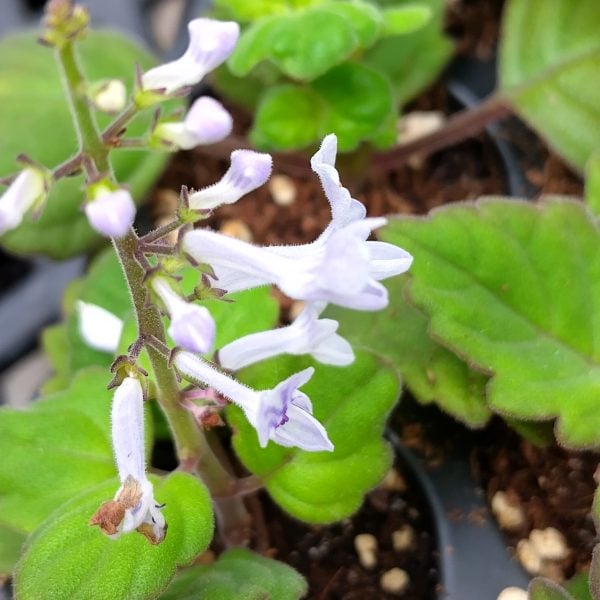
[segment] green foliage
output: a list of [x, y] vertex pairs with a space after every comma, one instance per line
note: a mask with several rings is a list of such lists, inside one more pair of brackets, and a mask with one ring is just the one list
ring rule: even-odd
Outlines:
[[[397, 68], [399, 62], [406, 59], [406, 71], [418, 71], [410, 86], [415, 94], [432, 80], [448, 55], [448, 46], [441, 32], [442, 7], [438, 0], [421, 3], [406, 3], [384, 8], [362, 0], [321, 1], [317, 2], [296, 2], [252, 3], [252, 8], [224, 1], [216, 3], [218, 12], [251, 22], [242, 34], [238, 45], [227, 64], [234, 77], [246, 76], [245, 81], [236, 81], [232, 74], [217, 73], [216, 84], [236, 101], [256, 111], [251, 137], [254, 144], [263, 150], [289, 150], [310, 147], [328, 133], [336, 132], [340, 151], [353, 151], [361, 142], [368, 141], [381, 148], [395, 143], [395, 123], [398, 105], [408, 97], [393, 95], [407, 73]], [[424, 61], [418, 56], [421, 50], [432, 46], [431, 59]], [[394, 46], [398, 40], [408, 40], [418, 36], [404, 48]], [[389, 52], [376, 49], [383, 42], [390, 42]], [[422, 49], [419, 41], [421, 33], [426, 39]]]
[[306, 85], [288, 84], [271, 88], [264, 96], [257, 110], [255, 121], [250, 136], [257, 148], [287, 150], [307, 146], [334, 130], [338, 137], [338, 149], [343, 152], [355, 149], [361, 140], [369, 139], [379, 134], [381, 128], [391, 119], [395, 130], [393, 97], [389, 82], [379, 72], [359, 63], [347, 62], [333, 68], [325, 75]]
[[[328, 523], [350, 516], [361, 504], [364, 494], [382, 478], [391, 463], [391, 454], [388, 445], [381, 437], [386, 419], [399, 396], [399, 383], [397, 377], [372, 355], [360, 351], [352, 365], [346, 368], [328, 367], [320, 364], [312, 378], [302, 389], [312, 400], [315, 416], [325, 427], [335, 448], [333, 452], [307, 452], [270, 443], [265, 449], [260, 449], [256, 432], [239, 409], [233, 406], [228, 409], [227, 416], [235, 431], [234, 447], [241, 460], [249, 470], [262, 478], [269, 493], [280, 506], [296, 518], [313, 523]], [[267, 389], [310, 364], [306, 359], [284, 356], [258, 364], [242, 372], [240, 378], [255, 389]]]
[[[408, 11], [414, 9], [413, 18], [419, 19], [419, 11], [426, 7], [432, 12], [427, 24], [416, 31], [391, 37], [384, 37], [365, 52], [363, 59], [366, 63], [386, 75], [393, 87], [397, 104], [401, 106], [413, 98], [436, 78], [450, 57], [452, 50], [452, 45], [448, 38], [443, 35], [444, 0], [426, 0], [416, 5], [410, 0], [400, 0], [400, 2], [394, 1], [392, 5], [403, 7]], [[407, 21], [410, 13], [405, 13]], [[391, 3], [379, 1], [384, 5]]]
[[297, 8], [306, 7], [321, 4], [327, 0], [253, 0], [251, 3], [246, 0], [215, 0], [214, 4], [217, 15], [221, 18], [228, 19], [232, 19], [241, 22], [245, 22], [269, 16], [284, 14]]
[[565, 584], [566, 591], [572, 595], [575, 600], [593, 600], [589, 586], [589, 574], [585, 572], [576, 575]]
[[207, 599], [232, 600], [261, 600], [270, 598], [275, 600], [297, 600], [303, 597], [307, 590], [306, 582], [294, 569], [278, 561], [264, 557], [242, 548], [225, 551], [214, 565], [206, 566], [196, 566], [185, 570], [176, 577], [162, 596], [161, 600]]
[[587, 164], [585, 185], [585, 199], [587, 204], [595, 215], [600, 216], [600, 153], [595, 153], [590, 159]]
[[556, 150], [577, 169], [582, 171], [591, 154], [600, 147], [600, 20], [597, 0], [555, 0], [551, 2], [544, 0], [510, 0], [505, 11], [499, 69], [501, 89], [522, 117], [540, 132]]
[[18, 560], [24, 543], [26, 539], [26, 534], [7, 525], [0, 524], [0, 581], [6, 580], [12, 573], [14, 566]]
[[23, 600], [38, 600], [43, 597], [58, 600], [104, 600], [108, 598], [119, 600], [155, 598], [166, 586], [175, 574], [178, 567], [188, 564], [209, 545], [213, 532], [213, 520], [210, 496], [200, 481], [186, 473], [174, 473], [155, 485], [155, 498], [165, 504], [164, 512], [169, 528], [164, 542], [154, 547], [141, 535], [132, 532], [113, 541], [87, 522], [102, 502], [112, 497], [119, 484], [117, 480], [108, 481], [79, 495], [53, 513], [28, 541], [25, 553], [17, 566], [15, 582], [17, 596]]
[[[394, 277], [385, 284], [389, 292], [390, 304], [385, 310], [374, 312], [358, 312], [330, 306], [325, 315], [339, 321], [341, 335], [349, 340], [355, 350], [366, 350], [378, 356], [388, 364], [393, 365], [416, 399], [423, 403], [435, 402], [443, 409], [470, 426], [483, 426], [488, 420], [491, 413], [485, 402], [485, 386], [488, 380], [486, 376], [469, 368], [468, 364], [436, 341], [428, 333], [428, 317], [408, 302], [406, 295], [408, 276]], [[394, 241], [393, 229], [383, 230], [382, 236], [389, 241]]]
[[561, 587], [555, 583], [549, 580], [541, 578], [534, 578], [530, 584], [528, 591], [530, 600], [575, 600], [574, 597]]
[[557, 435], [567, 444], [573, 446], [598, 445], [600, 437], [596, 424], [599, 417], [597, 399], [600, 389], [600, 350], [595, 333], [600, 325], [600, 316], [595, 308], [600, 302], [600, 257], [597, 252], [600, 236], [597, 224], [581, 202], [554, 198], [536, 205], [520, 201], [491, 199], [439, 209], [427, 218], [398, 218], [391, 221], [384, 238], [403, 247], [417, 257], [411, 269], [411, 297], [429, 316], [429, 333], [475, 367], [493, 377], [487, 388], [489, 406], [498, 412], [521, 419], [546, 420], [558, 417]]
[[[0, 43], [0, 129], [3, 133], [2, 150], [0, 154], [0, 177], [19, 170], [14, 158], [23, 152], [50, 168], [69, 158], [77, 150], [77, 141], [68, 106], [51, 50], [36, 43], [34, 34], [29, 33], [5, 37]], [[2, 243], [11, 250], [24, 253], [41, 252], [60, 259], [82, 252], [100, 243], [101, 237], [92, 230], [81, 210], [83, 177], [73, 177], [61, 180], [54, 186], [46, 207], [38, 221], [26, 219], [20, 227], [2, 237]], [[121, 35], [107, 32], [92, 32], [80, 45], [81, 57], [85, 72], [92, 81], [107, 78], [122, 78], [132, 88], [136, 61], [145, 69], [153, 65], [153, 60], [145, 50]], [[113, 163], [118, 180], [129, 185], [135, 198], [140, 199], [159, 173], [166, 159], [165, 153], [117, 151], [112, 154]], [[139, 137], [146, 129], [152, 117], [143, 114], [128, 127], [128, 134]], [[103, 126], [109, 122], [108, 116], [99, 115], [99, 123]]]

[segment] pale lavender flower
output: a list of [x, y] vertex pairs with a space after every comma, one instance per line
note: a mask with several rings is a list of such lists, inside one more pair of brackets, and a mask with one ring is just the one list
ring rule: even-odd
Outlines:
[[81, 301], [77, 301], [77, 306], [79, 333], [83, 340], [89, 347], [105, 352], [113, 354], [117, 349], [120, 340], [124, 322], [112, 313], [97, 305]]
[[197, 146], [216, 143], [228, 136], [232, 129], [233, 123], [232, 117], [220, 102], [208, 96], [202, 96], [195, 101], [182, 122], [173, 122], [159, 123], [152, 134], [154, 138], [173, 147], [186, 150]]
[[[184, 235], [183, 249], [197, 261], [210, 264], [218, 277], [218, 286], [229, 291], [236, 291], [269, 283], [277, 285], [285, 294], [294, 299], [312, 302], [324, 302], [361, 310], [379, 310], [388, 304], [387, 291], [373, 275], [372, 271], [386, 276], [405, 271], [410, 265], [412, 258], [402, 250], [390, 245], [383, 251], [376, 245], [375, 258], [366, 239], [372, 230], [386, 223], [385, 218], [371, 218], [353, 222], [338, 230], [334, 230], [321, 244], [311, 244], [309, 252], [298, 251], [298, 247], [290, 247], [290, 255], [263, 248], [207, 230], [195, 230]], [[224, 274], [227, 278], [224, 284], [221, 278]]]
[[350, 365], [354, 359], [354, 354], [349, 343], [336, 332], [339, 326], [338, 322], [332, 319], [319, 319], [319, 310], [316, 304], [308, 304], [291, 325], [272, 330], [250, 334], [228, 344], [219, 350], [220, 364], [226, 369], [237, 370], [256, 362], [282, 354], [302, 355], [308, 354], [321, 363], [340, 366]]
[[104, 503], [89, 522], [94, 525], [98, 525], [110, 537], [115, 538], [122, 534], [137, 530], [144, 535], [152, 544], [159, 544], [165, 537], [167, 526], [159, 505], [154, 498], [153, 484], [148, 480], [145, 469], [144, 444], [144, 423], [143, 392], [140, 381], [134, 377], [126, 377], [114, 393], [112, 411], [112, 438], [115, 460], [121, 482], [121, 486], [112, 501]]
[[308, 381], [314, 372], [314, 368], [308, 368], [291, 376], [270, 390], [255, 391], [229, 377], [198, 357], [188, 352], [178, 352], [174, 359], [174, 364], [182, 376], [196, 384], [207, 384], [242, 408], [249, 422], [256, 429], [261, 447], [265, 447], [270, 439], [276, 443], [288, 447], [298, 447], [307, 451], [333, 451], [333, 446], [324, 428], [312, 415], [312, 405], [308, 397], [297, 389]]
[[187, 50], [179, 59], [156, 67], [143, 74], [142, 79], [142, 86], [144, 90], [163, 90], [165, 94], [170, 94], [181, 88], [199, 83], [207, 73], [213, 70], [225, 61], [233, 51], [239, 36], [239, 25], [234, 22], [225, 22], [204, 18], [200, 18], [191, 21], [188, 25], [190, 40]]
[[134, 202], [129, 191], [122, 189], [114, 190], [101, 186], [95, 190], [93, 198], [85, 204], [84, 209], [91, 227], [101, 234], [107, 237], [120, 238], [126, 235], [134, 221], [136, 210]]
[[0, 235], [19, 226], [26, 212], [36, 204], [41, 203], [47, 193], [46, 184], [46, 179], [42, 170], [32, 166], [23, 169], [16, 178], [9, 186], [0, 198]]
[[366, 208], [361, 202], [351, 197], [350, 192], [341, 184], [338, 172], [335, 167], [335, 163], [337, 151], [337, 137], [333, 134], [329, 134], [323, 140], [319, 149], [311, 159], [311, 168], [319, 176], [325, 195], [331, 206], [332, 222], [330, 227], [339, 228], [358, 220], [364, 219], [366, 215]]
[[195, 304], [186, 302], [175, 292], [164, 278], [157, 277], [152, 280], [152, 287], [165, 305], [170, 318], [169, 334], [177, 346], [189, 351], [202, 354], [208, 352], [214, 341], [215, 335], [215, 323], [207, 308]]
[[272, 157], [268, 154], [255, 152], [250, 150], [237, 150], [231, 153], [230, 167], [220, 181], [189, 196], [189, 206], [193, 209], [200, 210], [213, 209], [223, 204], [232, 204], [244, 195], [264, 184], [270, 177], [272, 169]]

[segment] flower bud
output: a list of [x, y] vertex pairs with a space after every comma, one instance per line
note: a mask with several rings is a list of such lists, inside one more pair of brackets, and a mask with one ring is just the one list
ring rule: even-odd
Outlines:
[[90, 97], [95, 107], [102, 112], [109, 114], [115, 114], [124, 109], [127, 101], [127, 91], [123, 82], [118, 79], [114, 79], [102, 82], [98, 85], [93, 87], [90, 93]]
[[22, 221], [24, 214], [35, 205], [41, 204], [45, 198], [47, 193], [46, 177], [41, 169], [33, 166], [27, 166], [15, 179], [0, 198], [0, 235], [17, 227]]
[[134, 222], [136, 210], [135, 205], [129, 191], [122, 189], [112, 190], [105, 185], [95, 186], [92, 200], [87, 202], [84, 209], [89, 222], [93, 229], [107, 237], [119, 238], [125, 236]]
[[206, 145], [216, 143], [228, 136], [232, 129], [233, 123], [232, 117], [220, 102], [208, 96], [204, 96], [197, 99], [188, 112], [183, 122], [173, 122], [159, 123], [153, 133], [153, 138], [177, 149], [187, 150], [199, 145]]

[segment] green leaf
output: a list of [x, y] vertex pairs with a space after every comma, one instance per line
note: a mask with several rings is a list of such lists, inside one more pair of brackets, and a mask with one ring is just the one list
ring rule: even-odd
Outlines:
[[110, 439], [110, 408], [112, 394], [105, 389], [109, 378], [105, 371], [92, 370], [79, 373], [69, 389], [38, 401], [25, 411], [6, 408], [0, 409], [0, 454], [4, 457], [0, 464], [0, 499], [1, 505], [0, 522], [26, 532], [34, 530], [52, 511], [82, 491], [115, 476], [115, 470]]
[[210, 598], [222, 600], [261, 600], [265, 599], [288, 600], [299, 600], [307, 593], [307, 585], [302, 576], [286, 564], [261, 556], [243, 548], [238, 548], [225, 551], [214, 565], [206, 566], [196, 566], [185, 570], [176, 577], [162, 596], [160, 600], [174, 600]]
[[[402, 106], [417, 95], [426, 87], [435, 80], [451, 55], [452, 45], [443, 32], [444, 0], [427, 0], [419, 4], [428, 6], [431, 10], [431, 18], [427, 24], [418, 30], [411, 33], [380, 39], [373, 47], [367, 50], [363, 58], [364, 62], [386, 74], [392, 84], [398, 105]], [[409, 1], [393, 2], [398, 8], [414, 6], [414, 2]]]
[[22, 550], [23, 545], [26, 539], [26, 534], [4, 524], [0, 524], [0, 582], [11, 576], [13, 569], [19, 558]]
[[[252, 472], [262, 478], [269, 493], [280, 506], [296, 518], [313, 523], [328, 523], [347, 517], [358, 509], [366, 492], [377, 484], [391, 464], [391, 455], [388, 444], [381, 437], [386, 419], [400, 394], [398, 378], [369, 353], [358, 353], [354, 364], [346, 368], [331, 367], [318, 364], [314, 376], [302, 389], [312, 400], [315, 417], [324, 425], [335, 447], [333, 452], [310, 453], [294, 448], [285, 448], [270, 442], [265, 449], [260, 448], [256, 432], [248, 422], [241, 411], [233, 406], [228, 409], [228, 419], [235, 429], [234, 447], [245, 466]], [[287, 356], [263, 362], [241, 373], [241, 379], [255, 389], [269, 389], [285, 378], [311, 364], [307, 360]]]
[[501, 41], [499, 70], [501, 90], [521, 115], [575, 168], [582, 171], [590, 155], [600, 147], [600, 16], [597, 0], [555, 0], [551, 2], [544, 0], [511, 0], [505, 10], [503, 25], [504, 34]]
[[292, 10], [320, 4], [327, 0], [252, 0], [252, 3], [247, 0], [215, 0], [214, 4], [217, 15], [221, 18], [227, 18], [243, 22], [248, 21], [252, 21], [264, 17], [285, 14]]
[[323, 111], [321, 99], [308, 87], [290, 84], [272, 87], [263, 96], [257, 109], [250, 138], [254, 145], [259, 148], [271, 148], [279, 150], [296, 149], [306, 147], [319, 138], [320, 126]]
[[294, 13], [268, 18], [254, 23], [242, 34], [235, 50], [228, 62], [229, 67], [236, 76], [243, 76], [261, 61], [268, 59], [275, 63], [283, 73], [294, 79], [309, 81], [325, 73], [332, 67], [346, 59], [357, 48], [358, 40], [351, 23], [345, 18], [317, 7]]
[[102, 502], [113, 496], [119, 484], [116, 480], [107, 482], [84, 493], [53, 513], [29, 540], [25, 554], [17, 566], [15, 583], [17, 596], [23, 600], [37, 600], [50, 597], [56, 600], [102, 600], [106, 599], [121, 600], [155, 598], [174, 576], [177, 568], [190, 563], [212, 541], [213, 521], [210, 496], [204, 486], [190, 474], [174, 473], [155, 486], [156, 500], [165, 503], [164, 514], [168, 524], [168, 533], [163, 543], [154, 547], [141, 535], [133, 532], [112, 541], [95, 528], [88, 525], [88, 521]]
[[587, 164], [585, 184], [585, 199], [587, 204], [594, 213], [598, 216], [600, 216], [600, 153], [595, 153], [590, 159]]
[[432, 17], [432, 11], [430, 7], [425, 4], [422, 5], [416, 4], [414, 5], [401, 6], [387, 9], [382, 12], [384, 23], [384, 35], [392, 36], [410, 33], [417, 31], [426, 25]]
[[597, 445], [600, 441], [597, 423], [600, 418], [600, 348], [596, 332], [600, 326], [600, 256], [597, 251], [600, 240], [598, 225], [582, 202], [554, 198], [536, 205], [527, 202], [492, 199], [435, 210], [429, 218], [397, 218], [390, 223], [387, 237], [413, 254], [411, 297], [430, 317], [430, 332], [473, 366], [493, 376], [487, 388], [489, 406], [498, 412], [521, 419], [546, 420], [558, 417], [557, 435], [567, 444], [573, 446]]
[[[0, 154], [0, 177], [19, 170], [14, 158], [23, 151], [35, 160], [49, 167], [53, 167], [70, 157], [77, 149], [76, 137], [69, 112], [67, 100], [62, 90], [59, 73], [50, 50], [37, 44], [34, 32], [6, 37], [0, 41], [0, 129], [3, 133], [2, 150]], [[86, 250], [101, 243], [103, 239], [92, 230], [81, 210], [83, 178], [75, 177], [61, 180], [55, 185], [39, 220], [26, 219], [19, 228], [3, 236], [2, 243], [11, 250], [24, 253], [41, 252], [57, 258], [63, 258]], [[107, 78], [122, 78], [131, 90], [136, 62], [144, 68], [152, 67], [154, 62], [150, 55], [136, 44], [119, 34], [106, 32], [93, 32], [80, 44], [82, 64], [91, 81]], [[119, 182], [127, 183], [138, 200], [142, 197], [159, 173], [167, 158], [166, 153], [117, 151], [111, 156]], [[150, 114], [138, 117], [128, 129], [128, 135], [139, 136], [147, 129], [151, 118]], [[99, 125], [104, 126], [110, 121], [107, 116], [99, 115]]]
[[325, 102], [325, 114], [319, 138], [333, 132], [338, 136], [338, 150], [343, 151], [350, 151], [356, 148], [361, 141], [375, 135], [390, 115], [395, 113], [391, 84], [380, 72], [362, 64], [348, 62], [333, 68], [326, 74], [313, 82], [312, 86]]
[[[434, 402], [446, 411], [472, 427], [484, 426], [491, 413], [485, 402], [485, 388], [488, 378], [472, 369], [453, 353], [432, 339], [428, 333], [428, 318], [424, 313], [411, 305], [406, 298], [407, 276], [391, 278], [386, 284], [389, 292], [390, 304], [386, 310], [374, 312], [360, 312], [329, 306], [326, 316], [338, 320], [340, 324], [339, 333], [349, 340], [355, 350], [366, 350], [380, 357], [395, 368], [416, 399], [423, 403]], [[394, 243], [393, 233], [388, 229], [382, 232], [381, 238]]]
[[351, 24], [358, 39], [359, 46], [365, 48], [372, 45], [378, 38], [382, 29], [383, 23], [383, 19], [379, 10], [374, 6], [366, 2], [359, 0], [342, 0], [335, 2], [327, 3], [322, 6], [321, 10], [341, 16], [346, 19]]
[[589, 573], [584, 572], [576, 575], [567, 582], [565, 584], [566, 591], [572, 595], [575, 600], [593, 600], [589, 586]]
[[576, 600], [567, 591], [552, 581], [538, 577], [531, 581], [528, 591], [530, 600]]

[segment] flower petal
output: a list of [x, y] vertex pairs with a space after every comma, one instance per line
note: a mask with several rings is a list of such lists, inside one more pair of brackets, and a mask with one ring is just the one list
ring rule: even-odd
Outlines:
[[77, 301], [77, 306], [79, 333], [86, 344], [92, 348], [112, 354], [116, 352], [120, 339], [123, 327], [123, 321], [107, 310], [97, 305], [81, 301]]

